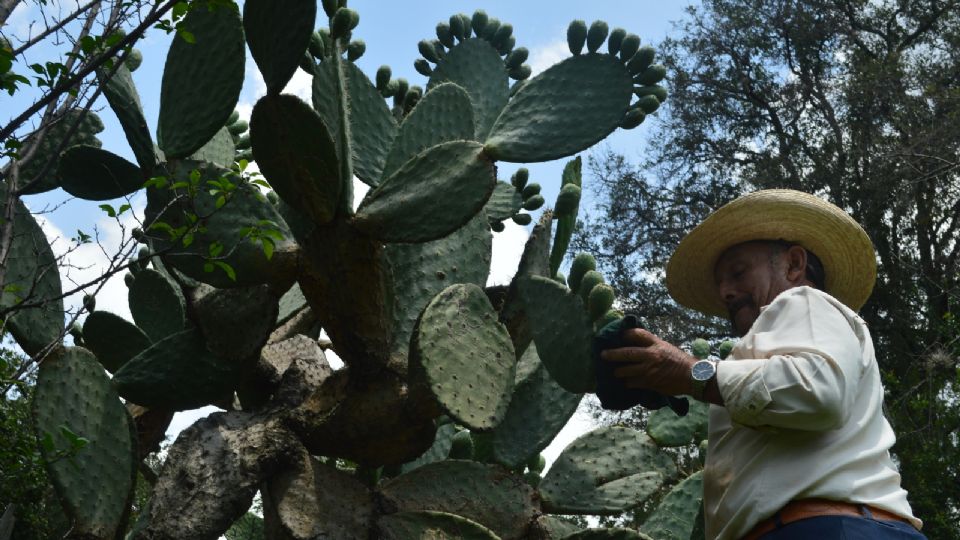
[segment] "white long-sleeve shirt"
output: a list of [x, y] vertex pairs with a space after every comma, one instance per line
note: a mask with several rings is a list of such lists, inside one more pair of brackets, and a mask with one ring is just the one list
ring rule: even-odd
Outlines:
[[913, 516], [905, 491], [900, 487], [900, 476], [888, 452], [896, 438], [882, 411], [883, 389], [870, 335], [863, 319], [830, 295], [809, 287], [796, 287], [783, 292], [770, 304], [762, 309], [758, 319], [717, 369], [717, 381], [725, 406], [710, 406], [708, 454], [704, 474], [704, 497], [707, 539], [737, 540], [793, 499], [822, 498], [869, 505], [901, 515], [919, 527], [923, 524]]

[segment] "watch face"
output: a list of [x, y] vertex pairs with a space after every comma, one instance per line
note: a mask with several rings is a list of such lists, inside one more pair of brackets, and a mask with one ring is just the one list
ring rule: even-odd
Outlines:
[[691, 374], [693, 379], [699, 381], [706, 381], [713, 377], [716, 371], [716, 367], [714, 363], [709, 361], [704, 360], [696, 363], [692, 368]]

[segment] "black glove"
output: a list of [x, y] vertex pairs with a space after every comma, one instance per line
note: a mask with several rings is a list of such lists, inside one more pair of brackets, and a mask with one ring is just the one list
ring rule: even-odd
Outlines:
[[617, 363], [601, 360], [601, 354], [604, 350], [623, 347], [622, 334], [623, 330], [641, 327], [637, 316], [629, 314], [623, 318], [607, 324], [595, 335], [593, 343], [593, 358], [597, 379], [596, 394], [605, 410], [625, 410], [640, 404], [649, 409], [659, 409], [668, 405], [678, 416], [686, 416], [690, 404], [687, 399], [664, 395], [653, 390], [645, 389], [630, 389], [625, 387], [624, 381], [614, 376], [614, 370], [618, 367]]

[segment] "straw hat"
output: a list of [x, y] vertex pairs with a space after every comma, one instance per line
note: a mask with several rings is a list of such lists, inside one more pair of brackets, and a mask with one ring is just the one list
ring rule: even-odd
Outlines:
[[682, 240], [667, 265], [666, 281], [669, 292], [678, 303], [707, 314], [727, 317], [728, 313], [717, 292], [714, 280], [714, 268], [719, 258], [728, 248], [744, 242], [756, 240], [783, 240], [800, 245], [818, 256], [824, 266], [826, 291], [856, 312], [870, 296], [876, 277], [876, 259], [872, 243], [864, 230], [843, 210], [813, 195], [793, 190], [774, 189], [758, 191], [739, 198], [716, 210]]

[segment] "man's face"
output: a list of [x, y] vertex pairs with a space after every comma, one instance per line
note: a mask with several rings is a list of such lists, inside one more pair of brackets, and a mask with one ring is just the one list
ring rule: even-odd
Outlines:
[[727, 308], [735, 333], [740, 336], [745, 335], [760, 314], [760, 308], [769, 304], [779, 294], [795, 285], [788, 280], [788, 252], [784, 251], [777, 254], [768, 242], [757, 241], [739, 244], [730, 248], [721, 255], [715, 267], [714, 275], [719, 294]]

